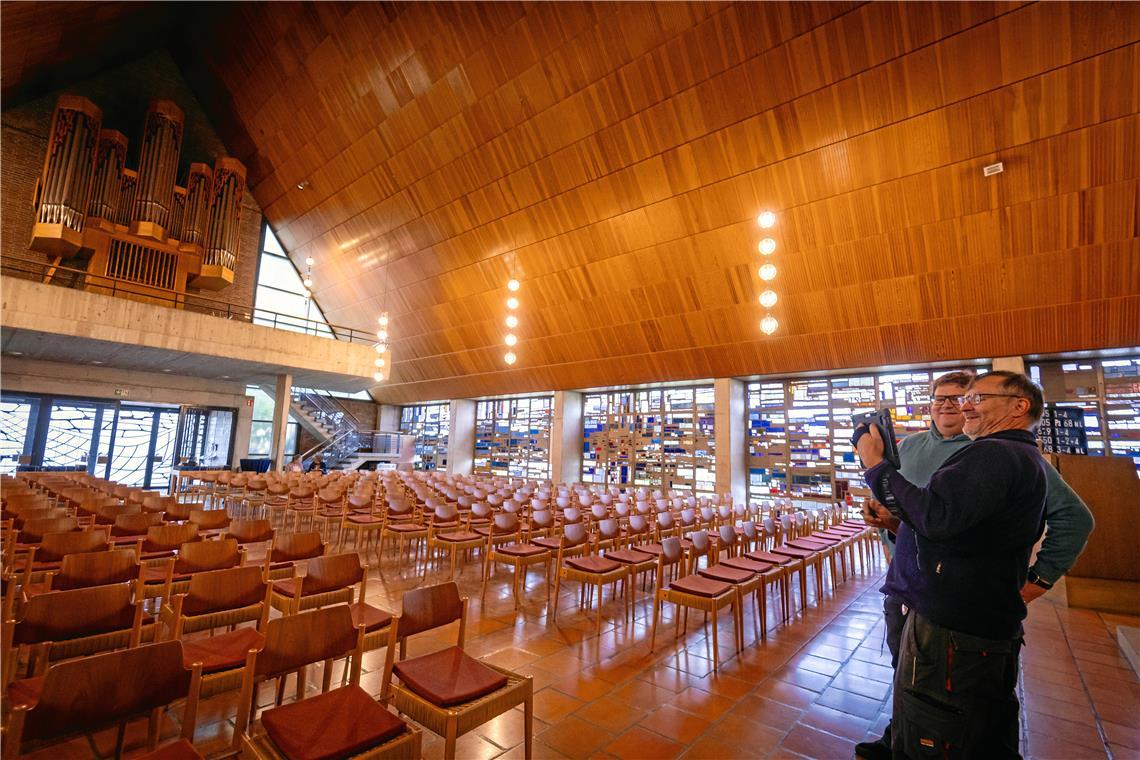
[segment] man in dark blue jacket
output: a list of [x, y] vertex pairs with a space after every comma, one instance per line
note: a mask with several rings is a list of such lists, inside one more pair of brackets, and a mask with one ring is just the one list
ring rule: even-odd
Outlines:
[[1018, 705], [1015, 693], [1025, 605], [1020, 592], [1026, 582], [1031, 551], [1043, 528], [1046, 477], [1031, 429], [1041, 416], [1043, 402], [1040, 390], [1024, 375], [1008, 372], [992, 372], [978, 377], [964, 393], [961, 409], [973, 444], [952, 455], [932, 476], [926, 488], [912, 484], [882, 458], [883, 444], [875, 428], [858, 440], [857, 448], [867, 470], [864, 477], [877, 499], [898, 515], [913, 531], [915, 557], [893, 590], [911, 610], [904, 628], [894, 686], [892, 748], [896, 757], [1018, 757]]

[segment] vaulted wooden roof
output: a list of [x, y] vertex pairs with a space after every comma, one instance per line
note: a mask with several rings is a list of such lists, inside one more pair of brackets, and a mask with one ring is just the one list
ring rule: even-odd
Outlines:
[[[198, 46], [182, 64], [222, 133], [250, 170], [250, 187], [294, 260], [314, 257], [315, 294], [331, 322], [367, 327], [390, 310], [394, 371], [378, 396], [393, 402], [615, 384], [1070, 350], [1140, 343], [1140, 124], [1140, 3], [700, 3], [264, 3], [232, 5], [194, 31]], [[505, 283], [513, 276], [522, 281], [517, 365], [504, 364]], [[776, 279], [760, 282], [757, 213], [776, 211]], [[769, 285], [779, 296], [776, 334], [763, 335], [757, 295]], [[1005, 172], [985, 178], [982, 167], [1001, 161]]]

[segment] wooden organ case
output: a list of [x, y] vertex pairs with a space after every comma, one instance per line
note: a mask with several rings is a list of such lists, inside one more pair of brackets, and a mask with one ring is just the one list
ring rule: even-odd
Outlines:
[[181, 109], [171, 101], [153, 100], [147, 109], [137, 170], [126, 168], [127, 138], [118, 131], [101, 129], [102, 111], [86, 98], [64, 94], [57, 101], [52, 120], [48, 146], [37, 190], [31, 249], [51, 257], [53, 267], [73, 260], [89, 274], [78, 287], [181, 307], [188, 287], [217, 291], [233, 283], [238, 253], [239, 227], [246, 172], [242, 162], [230, 157], [218, 158], [213, 167], [203, 163], [191, 163], [184, 187], [176, 185], [185, 119]]

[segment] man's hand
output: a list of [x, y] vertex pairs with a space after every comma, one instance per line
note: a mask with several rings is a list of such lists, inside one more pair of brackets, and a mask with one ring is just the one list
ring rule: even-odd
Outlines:
[[893, 533], [897, 533], [900, 524], [900, 520], [892, 514], [880, 503], [872, 499], [869, 499], [863, 502], [862, 512], [862, 516], [865, 523], [872, 527], [885, 529]]
[[884, 443], [876, 425], [868, 425], [868, 432], [860, 437], [856, 445], [858, 454], [863, 464], [864, 468], [869, 469], [882, 461], [885, 448]]
[[1023, 601], [1027, 604], [1045, 594], [1048, 590], [1033, 583], [1027, 583], [1020, 589], [1020, 594]]

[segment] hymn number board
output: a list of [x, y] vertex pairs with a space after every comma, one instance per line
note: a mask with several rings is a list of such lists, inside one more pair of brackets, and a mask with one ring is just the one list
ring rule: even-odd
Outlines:
[[1088, 454], [1088, 442], [1083, 420], [1084, 412], [1081, 408], [1058, 406], [1054, 404], [1047, 404], [1037, 430], [1038, 437], [1048, 453]]

